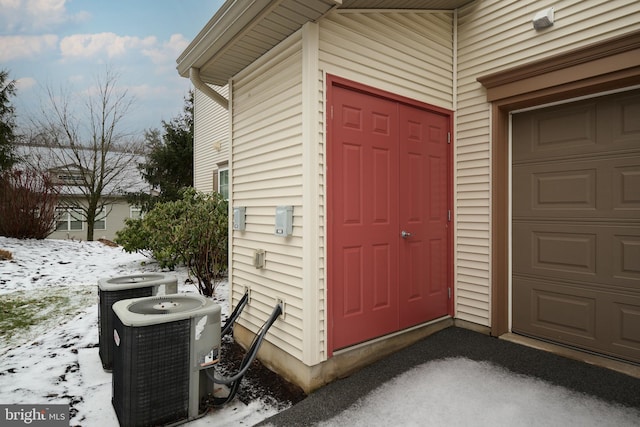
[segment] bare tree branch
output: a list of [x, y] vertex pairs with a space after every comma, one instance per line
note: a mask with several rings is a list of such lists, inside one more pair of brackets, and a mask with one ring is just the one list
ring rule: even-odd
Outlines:
[[[108, 70], [96, 78], [96, 86], [86, 94], [72, 94], [68, 91], [47, 89], [48, 108], [44, 109], [42, 118], [36, 121], [34, 140], [47, 147], [48, 162], [41, 157], [38, 161], [48, 169], [56, 168], [73, 182], [63, 182], [62, 196], [72, 206], [83, 214], [82, 220], [87, 221], [87, 240], [93, 240], [93, 229], [99, 213], [104, 210], [110, 196], [116, 194], [120, 195], [131, 186], [131, 177], [136, 175], [136, 166], [140, 159], [141, 141], [136, 139], [134, 135], [125, 131], [124, 120], [132, 107], [134, 101], [127, 91], [118, 87], [118, 74]], [[80, 95], [83, 99], [78, 101]]]

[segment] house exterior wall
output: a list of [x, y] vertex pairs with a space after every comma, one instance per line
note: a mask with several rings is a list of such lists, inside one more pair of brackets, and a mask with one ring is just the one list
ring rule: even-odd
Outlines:
[[445, 11], [435, 12], [419, 12], [413, 11], [367, 12], [350, 11], [330, 14], [320, 22], [320, 66], [322, 71], [360, 83], [440, 107], [453, 109], [453, 13]]
[[[217, 191], [215, 177], [219, 168], [228, 162], [229, 150], [229, 118], [228, 111], [195, 87], [194, 99], [194, 188], [202, 192], [208, 192]], [[226, 97], [228, 96], [228, 86], [211, 86], [217, 92]]]
[[[342, 11], [330, 14], [319, 22], [318, 51], [317, 105], [318, 129], [326, 130], [325, 120], [324, 101], [326, 97], [326, 75], [330, 74], [439, 107], [453, 109], [453, 13], [445, 11], [431, 12], [399, 11], [367, 12]], [[324, 217], [326, 196], [325, 177], [326, 134], [322, 133], [318, 138], [319, 165], [320, 195], [316, 210], [321, 225], [316, 256], [326, 259], [326, 234]], [[319, 325], [321, 329], [318, 344], [318, 361], [326, 360], [325, 343], [328, 332], [324, 326], [328, 323], [325, 314], [326, 302], [324, 298], [326, 291], [325, 267], [324, 263], [318, 277], [320, 299], [317, 304], [321, 314]]]
[[[486, 91], [476, 79], [481, 76], [565, 52], [632, 31], [640, 28], [640, 3], [626, 0], [552, 1], [499, 1], [477, 0], [459, 9], [457, 15], [457, 98], [455, 138], [456, 150], [454, 165], [456, 177], [454, 192], [456, 216], [455, 258], [456, 262], [456, 318], [489, 326], [491, 315], [491, 289], [490, 276], [491, 231], [490, 227], [491, 193], [490, 107], [486, 99]], [[553, 27], [538, 32], [532, 28], [531, 21], [536, 12], [552, 6], [555, 10], [555, 23]]]
[[[232, 300], [237, 303], [246, 287], [250, 287], [252, 303], [238, 323], [254, 333], [269, 315], [277, 297], [286, 300], [285, 318], [274, 325], [276, 332], [268, 336], [270, 341], [310, 367], [326, 360], [325, 241], [324, 124], [325, 75], [329, 73], [445, 108], [453, 108], [453, 12], [385, 13], [332, 13], [318, 24], [311, 23], [232, 79], [231, 106], [233, 143], [230, 162], [232, 207], [246, 206], [246, 231], [232, 231], [231, 250]], [[274, 236], [274, 213], [276, 205], [292, 205], [294, 209], [293, 237], [285, 238]], [[266, 250], [266, 264], [264, 269], [253, 268], [253, 252], [256, 248]], [[387, 37], [382, 43], [379, 34]]]
[[[477, 0], [455, 11], [334, 11], [315, 23], [310, 23], [233, 78], [231, 96], [230, 199], [232, 207], [246, 206], [246, 231], [231, 231], [231, 256], [230, 275], [232, 299], [235, 306], [248, 286], [252, 301], [239, 321], [240, 326], [254, 335], [270, 313], [278, 297], [286, 302], [285, 317], [274, 324], [265, 347], [271, 347], [276, 359], [283, 352], [310, 367], [327, 362], [326, 346], [327, 326], [326, 310], [325, 117], [326, 73], [454, 111], [454, 244], [455, 318], [482, 327], [491, 326], [491, 107], [478, 77], [558, 54], [640, 28], [640, 3], [620, 0], [511, 1]], [[293, 236], [285, 238], [274, 236], [274, 212], [277, 205], [292, 205], [294, 210]], [[537, 32], [532, 28], [531, 19], [538, 10], [554, 6], [556, 22], [552, 28]], [[253, 266], [254, 250], [266, 250], [266, 266], [260, 270]], [[328, 377], [336, 373], [311, 371], [312, 375]], [[305, 379], [307, 386], [323, 381], [316, 378]], [[206, 172], [199, 183], [206, 188]], [[207, 133], [197, 132], [196, 140]]]
[[[302, 39], [299, 31], [232, 79], [231, 113], [233, 118], [230, 170], [230, 201], [232, 207], [246, 207], [246, 231], [231, 230], [231, 253], [230, 278], [234, 305], [241, 297], [246, 287], [250, 287], [251, 303], [244, 311], [239, 323], [255, 334], [271, 313], [278, 297], [285, 301], [285, 316], [272, 327], [268, 338], [272, 343], [297, 359], [302, 360], [303, 343], [302, 222], [303, 188], [302, 153]], [[288, 237], [275, 236], [275, 208], [280, 205], [293, 205], [293, 235]], [[264, 269], [253, 267], [253, 252], [259, 249], [266, 250]]]
[[[123, 199], [108, 199], [106, 202], [106, 208], [108, 213], [105, 224], [105, 230], [97, 229], [94, 230], [94, 240], [102, 238], [113, 241], [115, 239], [117, 231], [125, 227], [124, 221], [130, 217], [130, 205]], [[82, 230], [59, 231], [55, 231], [47, 237], [50, 239], [65, 239], [86, 240], [87, 234], [87, 225], [84, 221]]]

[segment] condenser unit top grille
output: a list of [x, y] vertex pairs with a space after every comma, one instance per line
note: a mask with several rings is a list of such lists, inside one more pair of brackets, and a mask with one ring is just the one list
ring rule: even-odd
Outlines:
[[143, 273], [135, 275], [120, 276], [108, 278], [103, 278], [98, 280], [98, 286], [101, 291], [116, 291], [128, 289], [139, 288], [145, 286], [152, 287], [158, 285], [164, 285], [177, 282], [176, 277], [170, 277], [164, 274], [156, 273]]
[[208, 315], [212, 315], [219, 318], [221, 309], [219, 305], [208, 299], [199, 295], [176, 294], [164, 296], [138, 298], [123, 300], [117, 302], [113, 304], [113, 310], [123, 324], [123, 325], [136, 327], [162, 323], [166, 323], [186, 319]]

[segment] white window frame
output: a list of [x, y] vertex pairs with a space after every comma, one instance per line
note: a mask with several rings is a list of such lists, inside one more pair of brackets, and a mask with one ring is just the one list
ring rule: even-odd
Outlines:
[[[84, 220], [82, 219], [84, 215], [80, 209], [71, 207], [57, 207], [56, 210], [57, 219], [56, 220], [56, 231], [84, 231]], [[72, 228], [73, 223], [80, 223], [80, 228]], [[66, 224], [63, 229], [61, 226], [63, 223]]]
[[134, 219], [143, 219], [145, 215], [142, 211], [142, 207], [135, 205], [131, 205], [129, 208], [129, 218]]
[[[107, 214], [105, 213], [107, 210], [105, 205], [101, 210], [97, 211], [95, 216], [93, 229], [96, 230], [106, 230], [107, 228]], [[99, 223], [103, 223], [102, 227], [98, 227]]]
[[[217, 191], [223, 196], [225, 200], [229, 200], [229, 170], [228, 166], [226, 166], [218, 168], [217, 174], [218, 173], [218, 185]], [[222, 179], [222, 174], [226, 172], [226, 188], [223, 188]]]

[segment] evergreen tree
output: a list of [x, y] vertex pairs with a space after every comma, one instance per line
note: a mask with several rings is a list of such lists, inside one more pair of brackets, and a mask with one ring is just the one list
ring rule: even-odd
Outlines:
[[142, 193], [131, 194], [130, 202], [139, 204], [144, 211], [148, 211], [158, 202], [174, 201], [181, 199], [184, 190], [193, 186], [193, 139], [194, 133], [193, 108], [194, 94], [191, 90], [186, 98], [183, 113], [168, 122], [162, 121], [163, 135], [156, 129], [145, 131], [145, 143], [147, 150], [146, 163], [139, 165], [139, 169], [143, 178], [148, 182], [157, 193], [157, 197]]
[[8, 81], [8, 71], [4, 70], [0, 70], [0, 172], [11, 168], [17, 161], [14, 151], [16, 136], [14, 132], [15, 128], [15, 113], [14, 108], [10, 102], [10, 98], [15, 95], [15, 80]]

